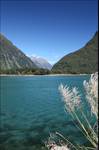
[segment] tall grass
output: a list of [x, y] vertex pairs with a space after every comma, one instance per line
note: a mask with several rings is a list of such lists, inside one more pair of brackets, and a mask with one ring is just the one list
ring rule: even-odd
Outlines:
[[[86, 140], [90, 143], [89, 146], [79, 145], [81, 144], [75, 144], [71, 142], [68, 138], [69, 137], [65, 137], [61, 134], [57, 132], [56, 131], [56, 135], [60, 137], [63, 140], [60, 140], [58, 144], [55, 142], [54, 138], [55, 134], [54, 136], [50, 135], [50, 136], [46, 145], [47, 145], [48, 149], [53, 150], [89, 150], [96, 150], [98, 145], [98, 124], [97, 126], [98, 120], [98, 73], [94, 73], [96, 74], [92, 74], [88, 82], [86, 81], [83, 82], [83, 84], [85, 91], [86, 95], [86, 99], [90, 108], [91, 117], [92, 116], [94, 116], [94, 125], [91, 124], [90, 122], [91, 122], [87, 117], [87, 116], [84, 112], [82, 108], [81, 97], [79, 92], [77, 88], [75, 87], [74, 86], [71, 90], [67, 85], [65, 86], [64, 87], [62, 83], [59, 87], [59, 90], [63, 98], [65, 104], [65, 108], [71, 116], [74, 121], [75, 118], [77, 122], [78, 123], [74, 125], [81, 131], [81, 132]], [[81, 116], [78, 115], [80, 112]], [[65, 141], [64, 143], [60, 141]], [[83, 116], [83, 121], [82, 119]]]

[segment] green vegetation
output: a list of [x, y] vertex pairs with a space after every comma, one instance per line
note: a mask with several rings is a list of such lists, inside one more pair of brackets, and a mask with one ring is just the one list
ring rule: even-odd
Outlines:
[[77, 51], [73, 53], [71, 53], [65, 56], [54, 65], [51, 71], [53, 72], [51, 73], [56, 73], [63, 74], [61, 73], [72, 74], [76, 74], [91, 73], [96, 72], [98, 69], [98, 32], [96, 32], [94, 36], [84, 47]]
[[11, 74], [15, 75], [13, 74], [20, 75], [45, 75], [50, 74], [50, 71], [47, 69], [41, 69], [43, 68], [38, 69], [40, 68], [36, 69], [37, 68], [32, 69], [28, 68], [23, 68], [25, 69], [14, 69], [4, 70], [0, 70], [0, 74]]
[[51, 72], [47, 69], [38, 68], [33, 62], [32, 62], [30, 58], [29, 58], [15, 46], [13, 45], [11, 41], [10, 41], [1, 34], [0, 35], [0, 74], [14, 74], [21, 75], [19, 74], [26, 75], [24, 74], [29, 75], [43, 75], [48, 74]]
[[94, 36], [84, 47], [77, 51], [73, 53], [71, 53], [65, 56], [58, 62], [53, 66], [51, 71], [50, 71], [46, 69], [40, 69], [32, 62], [30, 58], [29, 58], [21, 51], [15, 46], [6, 38], [1, 34], [0, 35], [0, 74], [38, 74], [36, 75], [42, 74], [40, 75], [46, 74], [50, 74], [48, 73], [55, 74], [81, 74], [85, 73], [87, 74], [92, 73], [97, 71], [98, 65], [98, 32], [96, 32]]
[[6, 70], [4, 71], [9, 70], [13, 70], [13, 71], [18, 69], [25, 68], [39, 68], [29, 59], [31, 58], [29, 58], [20, 50], [15, 46], [6, 38], [1, 34], [0, 35], [0, 70]]

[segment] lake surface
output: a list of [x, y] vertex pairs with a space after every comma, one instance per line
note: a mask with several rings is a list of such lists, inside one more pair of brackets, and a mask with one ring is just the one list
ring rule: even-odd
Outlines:
[[31, 77], [17, 76], [12, 76], [0, 77], [0, 110], [1, 108], [0, 115], [0, 148], [3, 150], [44, 150], [44, 141], [46, 141], [49, 136], [50, 133], [53, 133], [57, 131], [61, 133], [65, 136], [67, 136], [76, 141], [78, 141], [82, 142], [81, 136], [79, 132], [75, 128], [73, 123], [71, 120], [70, 116], [65, 112], [64, 108], [64, 104], [62, 100], [61, 96], [58, 90], [58, 88], [61, 83], [66, 84], [71, 87], [75, 86], [78, 87], [79, 91], [81, 92], [82, 100], [83, 102], [84, 98], [83, 80], [88, 80], [90, 76], [84, 75], [86, 76], [35, 76]]

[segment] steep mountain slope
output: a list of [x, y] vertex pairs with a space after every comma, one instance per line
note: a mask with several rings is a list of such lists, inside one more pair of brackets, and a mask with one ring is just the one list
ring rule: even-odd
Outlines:
[[80, 73], [92, 73], [97, 71], [98, 69], [98, 32], [96, 32], [92, 39], [82, 48], [75, 52], [69, 54], [65, 56], [60, 60], [53, 66], [52, 71], [54, 73], [75, 73], [73, 74]]
[[28, 68], [34, 68], [38, 67], [29, 59], [31, 58], [29, 58], [20, 50], [15, 46], [14, 46], [12, 42], [10, 41], [5, 37], [1, 34], [0, 35], [0, 70], [6, 70], [15, 69], [19, 69], [23, 68], [21, 69]]
[[36, 65], [37, 66], [40, 68], [48, 69], [51, 70], [52, 66], [51, 65], [48, 61], [43, 58], [39, 57], [31, 56], [31, 59]]

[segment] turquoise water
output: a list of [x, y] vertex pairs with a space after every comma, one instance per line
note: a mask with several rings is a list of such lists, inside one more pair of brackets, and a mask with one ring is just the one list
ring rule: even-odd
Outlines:
[[65, 112], [64, 108], [64, 104], [60, 95], [58, 88], [61, 83], [66, 84], [71, 87], [76, 86], [82, 94], [82, 101], [84, 101], [84, 97], [83, 80], [88, 80], [89, 76], [84, 75], [86, 76], [44, 76], [22, 77], [16, 76], [10, 77], [12, 76], [6, 77], [0, 77], [0, 104], [1, 109], [0, 116], [0, 146], [2, 150], [44, 150], [44, 141], [46, 141], [49, 136], [50, 133], [53, 133], [57, 131], [63, 134], [63, 135], [75, 140], [76, 141], [83, 141], [80, 132], [76, 130], [73, 123], [71, 120], [70, 116]]

